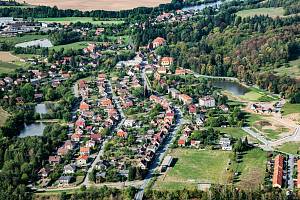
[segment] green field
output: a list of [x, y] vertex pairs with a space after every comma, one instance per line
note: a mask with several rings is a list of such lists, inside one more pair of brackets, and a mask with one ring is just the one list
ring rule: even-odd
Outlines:
[[5, 122], [9, 116], [9, 113], [8, 113], [0, 107], [0, 117], [1, 115], [0, 120], [0, 127], [4, 125]]
[[250, 87], [248, 92], [241, 96], [239, 97], [242, 99], [249, 101], [254, 101], [265, 102], [274, 101], [278, 99], [277, 97], [274, 97], [268, 94], [264, 91], [260, 89], [252, 87]]
[[120, 19], [120, 20], [115, 19], [111, 20], [107, 20], [107, 19], [104, 20], [94, 21], [92, 17], [63, 17], [61, 18], [36, 18], [35, 20], [40, 22], [57, 23], [67, 24], [79, 22], [86, 23], [91, 23], [95, 25], [110, 24], [120, 24], [124, 23], [124, 21]]
[[284, 15], [284, 11], [283, 7], [274, 8], [274, 7], [272, 8], [261, 8], [245, 10], [240, 11], [236, 13], [238, 15], [236, 16], [241, 16], [242, 18], [249, 17], [254, 17], [255, 15], [260, 16], [258, 15], [263, 15], [268, 16], [274, 18], [279, 17], [283, 17]]
[[296, 113], [300, 113], [300, 104], [296, 104], [286, 103], [283, 108], [282, 111], [283, 111], [283, 115], [286, 115]]
[[20, 68], [21, 68], [21, 66], [14, 64], [6, 62], [4, 62], [0, 61], [0, 73], [6, 73], [13, 72], [15, 69]]
[[227, 127], [225, 128], [215, 128], [218, 130], [222, 133], [229, 135], [234, 138], [237, 139], [247, 137], [249, 142], [257, 143], [258, 141], [258, 140], [252, 137], [240, 128], [236, 127]]
[[0, 37], [0, 43], [4, 43], [3, 42], [14, 45], [20, 43], [26, 42], [34, 40], [43, 39], [45, 38], [46, 40], [48, 37], [48, 35], [38, 35], [28, 34], [23, 36], [9, 37]]
[[278, 147], [277, 150], [288, 153], [294, 154], [296, 155], [298, 150], [300, 149], [300, 142], [288, 142], [290, 143], [286, 143]]
[[252, 189], [257, 188], [262, 184], [263, 184], [265, 173], [267, 158], [266, 152], [260, 149], [256, 148], [253, 149], [248, 151], [242, 156], [242, 161], [238, 163], [233, 164], [233, 166], [234, 172], [238, 172], [240, 174], [237, 179], [237, 186], [241, 187], [242, 188], [248, 188]]
[[161, 176], [157, 181], [154, 186], [154, 188], [160, 190], [173, 189], [179, 189], [195, 187], [199, 183], [215, 183], [224, 184], [226, 183], [228, 174], [226, 168], [228, 167], [229, 157], [232, 152], [218, 151], [206, 150], [184, 149], [179, 148], [177, 149], [173, 149], [170, 155], [177, 159], [175, 166], [168, 171], [166, 177]]
[[89, 42], [87, 41], [80, 41], [82, 42], [77, 42], [69, 44], [64, 45], [60, 45], [56, 46], [50, 48], [50, 50], [54, 50], [58, 51], [62, 48], [64, 48], [64, 50], [72, 50], [70, 49], [76, 50], [83, 49], [87, 47]]

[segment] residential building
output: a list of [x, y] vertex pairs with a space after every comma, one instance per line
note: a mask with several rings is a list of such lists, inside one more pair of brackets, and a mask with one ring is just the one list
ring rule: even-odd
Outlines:
[[284, 157], [282, 155], [278, 155], [275, 157], [274, 164], [274, 169], [272, 181], [272, 186], [275, 187], [281, 188], [283, 183], [283, 173], [284, 161]]
[[162, 46], [166, 44], [166, 40], [165, 39], [161, 37], [157, 37], [157, 38], [153, 40], [152, 45], [154, 49], [160, 46]]
[[215, 99], [211, 96], [206, 96], [202, 98], [199, 98], [199, 105], [202, 107], [215, 107]]

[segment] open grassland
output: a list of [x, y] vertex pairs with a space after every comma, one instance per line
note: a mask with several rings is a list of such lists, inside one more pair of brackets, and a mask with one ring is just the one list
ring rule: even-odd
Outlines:
[[296, 104], [286, 103], [283, 108], [282, 111], [283, 109], [283, 115], [287, 115], [295, 113], [300, 113], [300, 104]]
[[249, 17], [254, 17], [255, 15], [259, 16], [260, 15], [268, 16], [274, 18], [279, 17], [283, 17], [284, 15], [284, 11], [283, 7], [273, 8], [274, 7], [270, 8], [261, 8], [245, 10], [240, 11], [236, 13], [238, 15], [236, 16], [241, 16], [242, 18]]
[[9, 37], [0, 37], [0, 43], [4, 43], [3, 42], [14, 45], [19, 43], [28, 42], [34, 40], [43, 39], [47, 39], [48, 37], [48, 35], [38, 35], [28, 34], [23, 36]]
[[298, 154], [298, 152], [300, 148], [300, 142], [289, 142], [287, 143], [286, 143], [278, 147], [277, 146], [277, 150], [288, 153], [294, 154]]
[[160, 190], [173, 190], [178, 189], [191, 188], [196, 187], [197, 183], [215, 183], [224, 184], [226, 183], [228, 174], [226, 169], [227, 169], [231, 152], [219, 151], [206, 150], [184, 149], [179, 148], [177, 149], [172, 149], [170, 155], [177, 159], [174, 167], [168, 170], [166, 176], [162, 176], [158, 178], [157, 182], [155, 183], [154, 188]]
[[90, 23], [95, 25], [110, 24], [120, 24], [125, 22], [123, 20], [119, 20], [115, 19], [109, 20], [103, 19], [105, 20], [93, 20], [93, 18], [91, 17], [63, 17], [61, 18], [36, 18], [35, 20], [40, 22], [44, 22], [55, 23], [53, 22], [64, 24], [77, 23], [75, 22]]
[[0, 120], [0, 127], [2, 127], [10, 115], [8, 114], [10, 113], [8, 113], [0, 107], [0, 117], [1, 115]]
[[278, 98], [273, 96], [272, 96], [265, 91], [262, 90], [254, 87], [250, 87], [248, 92], [241, 96], [239, 97], [242, 99], [247, 101], [262, 102], [268, 102], [278, 100]]
[[266, 152], [260, 149], [256, 148], [255, 148], [245, 152], [245, 153], [242, 157], [242, 161], [234, 164], [233, 169], [240, 174], [237, 179], [236, 182], [238, 187], [249, 189], [257, 189], [264, 181], [264, 180], [267, 158]]
[[[39, 5], [52, 6], [50, 7], [56, 6], [61, 9], [76, 9], [85, 11], [90, 10], [123, 10], [130, 9], [138, 7], [154, 7], [164, 3], [169, 3], [172, 1], [170, 0], [135, 0], [137, 1], [129, 0], [95, 0], [91, 1], [83, 0], [50, 0], [52, 1], [46, 0], [26, 0], [26, 3], [33, 5]], [[23, 3], [23, 0], [17, 0], [18, 2]]]

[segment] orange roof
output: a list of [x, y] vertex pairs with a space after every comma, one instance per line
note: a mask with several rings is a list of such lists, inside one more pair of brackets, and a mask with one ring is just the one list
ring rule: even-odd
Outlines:
[[167, 41], [165, 39], [161, 37], [157, 37], [157, 38], [153, 40], [153, 43], [163, 44]]
[[193, 99], [189, 96], [185, 94], [182, 94], [180, 95], [183, 100], [186, 101], [191, 100]]
[[273, 186], [274, 187], [281, 187], [283, 182], [283, 167], [284, 157], [282, 155], [278, 155], [275, 157], [274, 166], [274, 171], [272, 180]]
[[163, 57], [161, 60], [161, 62], [173, 62], [174, 59], [171, 57]]
[[300, 188], [300, 160], [298, 160], [297, 163], [297, 169], [298, 173], [297, 178], [297, 188]]
[[127, 133], [126, 132], [122, 130], [118, 130], [117, 132], [117, 136], [122, 137], [126, 137]]
[[183, 145], [185, 144], [185, 140], [183, 139], [179, 139], [178, 142], [178, 144]]
[[90, 152], [90, 148], [88, 147], [80, 147], [80, 152], [85, 153], [89, 153]]
[[87, 103], [83, 102], [81, 102], [80, 105], [80, 110], [89, 110], [89, 105]]
[[78, 160], [83, 159], [84, 160], [88, 160], [89, 156], [85, 155], [81, 155], [76, 159]]

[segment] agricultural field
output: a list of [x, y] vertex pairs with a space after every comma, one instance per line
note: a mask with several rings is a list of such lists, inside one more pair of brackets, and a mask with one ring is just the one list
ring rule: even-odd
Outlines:
[[263, 15], [268, 16], [274, 18], [279, 17], [283, 17], [284, 15], [284, 11], [283, 7], [280, 7], [276, 8], [261, 8], [245, 10], [240, 11], [236, 13], [238, 15], [236, 16], [241, 16], [243, 18], [250, 17], [254, 17], [255, 15], [260, 16], [258, 15]]
[[5, 122], [9, 116], [9, 113], [8, 113], [0, 107], [0, 117], [1, 115], [0, 120], [0, 127], [4, 125]]
[[289, 62], [290, 67], [283, 66], [279, 68], [275, 69], [275, 73], [276, 72], [280, 75], [286, 75], [299, 79], [300, 77], [300, 58], [298, 58], [298, 59], [290, 61]]
[[[26, 0], [26, 4], [27, 3], [31, 5], [39, 5], [52, 6], [50, 7], [56, 6], [61, 9], [76, 9], [84, 11], [91, 10], [112, 10], [116, 11], [121, 10], [125, 10], [134, 8], [139, 7], [154, 7], [159, 5], [160, 4], [169, 3], [172, 1], [170, 0], [141, 0], [137, 1], [127, 0], [96, 0], [92, 1], [80, 0], [50, 0], [52, 1], [46, 0]], [[18, 2], [23, 3], [23, 0], [17, 0]]]
[[277, 146], [277, 150], [288, 153], [295, 154], [299, 154], [298, 152], [300, 149], [300, 142], [289, 142], [287, 143], [286, 143], [278, 147]]
[[178, 189], [191, 188], [196, 187], [197, 183], [216, 183], [225, 184], [228, 176], [227, 169], [229, 162], [229, 157], [231, 152], [207, 150], [183, 149], [179, 148], [177, 149], [172, 149], [169, 155], [173, 156], [177, 160], [173, 168], [171, 168], [166, 172], [166, 176], [162, 175], [157, 181], [154, 186], [155, 189], [162, 190], [171, 190]]
[[267, 156], [265, 151], [261, 150], [262, 149], [255, 148], [245, 152], [242, 156], [242, 161], [233, 165], [233, 169], [235, 169], [234, 171], [239, 173], [238, 177], [235, 181], [238, 187], [244, 188], [257, 189], [264, 181], [265, 172], [267, 160]]

